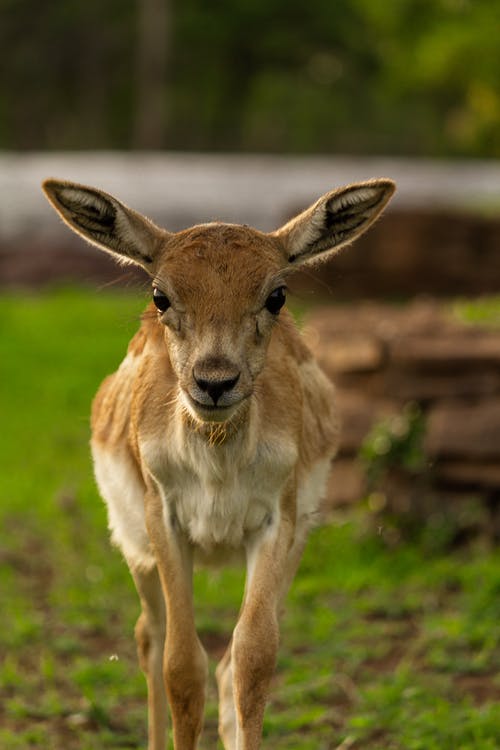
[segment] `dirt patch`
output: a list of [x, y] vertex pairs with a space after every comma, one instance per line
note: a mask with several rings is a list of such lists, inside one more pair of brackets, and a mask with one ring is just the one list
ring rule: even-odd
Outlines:
[[476, 705], [481, 705], [491, 702], [500, 702], [500, 686], [495, 683], [496, 674], [485, 674], [477, 675], [471, 674], [469, 675], [459, 675], [455, 680], [455, 686], [459, 692], [471, 697]]

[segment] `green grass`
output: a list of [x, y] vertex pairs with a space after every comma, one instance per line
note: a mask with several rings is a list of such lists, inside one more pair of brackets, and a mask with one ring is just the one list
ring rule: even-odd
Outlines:
[[[0, 297], [0, 412], [2, 416], [0, 488], [0, 598], [3, 614], [0, 635], [0, 747], [4, 749], [97, 750], [145, 747], [146, 703], [145, 683], [136, 662], [133, 629], [139, 605], [125, 564], [108, 543], [104, 508], [94, 488], [88, 451], [90, 401], [102, 377], [119, 363], [145, 300], [121, 293], [63, 290], [40, 296], [21, 295]], [[282, 630], [282, 643], [271, 701], [266, 717], [264, 747], [275, 750], [346, 750], [493, 750], [499, 747], [500, 649], [500, 554], [479, 544], [456, 552], [405, 545], [389, 550], [362, 519], [355, 516], [314, 532], [290, 596]], [[242, 572], [230, 570], [196, 575], [196, 596], [199, 630], [215, 666], [233, 627], [242, 591]], [[211, 676], [203, 748], [216, 748], [216, 690]]]

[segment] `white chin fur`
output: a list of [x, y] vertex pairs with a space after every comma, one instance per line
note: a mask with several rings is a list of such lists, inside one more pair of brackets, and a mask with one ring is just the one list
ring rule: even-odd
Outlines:
[[228, 421], [234, 414], [239, 405], [239, 403], [225, 407], [217, 408], [213, 409], [209, 408], [205, 408], [200, 404], [199, 406], [193, 402], [189, 396], [183, 391], [181, 391], [182, 402], [184, 407], [189, 414], [195, 421], [203, 423], [222, 423]]

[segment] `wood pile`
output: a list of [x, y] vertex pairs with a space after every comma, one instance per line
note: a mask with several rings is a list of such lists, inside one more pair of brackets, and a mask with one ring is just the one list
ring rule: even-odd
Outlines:
[[[304, 330], [307, 341], [324, 369], [335, 381], [342, 426], [339, 451], [332, 477], [328, 501], [332, 506], [353, 502], [367, 495], [366, 468], [358, 458], [361, 446], [377, 423], [395, 424], [409, 404], [417, 405], [423, 415], [422, 464], [420, 475], [425, 474], [425, 486], [449, 498], [476, 495], [491, 503], [500, 500], [500, 331], [466, 324], [453, 315], [452, 310], [436, 302], [418, 300], [401, 307], [371, 303], [318, 309], [310, 318]], [[415, 502], [415, 475], [406, 471], [407, 484], [399, 482], [400, 503]]]

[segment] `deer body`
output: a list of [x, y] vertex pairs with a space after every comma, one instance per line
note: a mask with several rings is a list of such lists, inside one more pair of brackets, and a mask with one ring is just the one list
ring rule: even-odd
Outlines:
[[[119, 371], [105, 382], [95, 400], [92, 423], [93, 435], [92, 447], [97, 480], [103, 496], [107, 501], [114, 540], [133, 564], [150, 568], [156, 563], [147, 533], [143, 498], [145, 491], [141, 462], [161, 489], [165, 519], [173, 518], [194, 545], [194, 554], [204, 558], [226, 559], [235, 553], [241, 556], [250, 537], [279, 516], [279, 497], [292, 471], [298, 466], [297, 519], [306, 524], [312, 521], [321, 497], [321, 481], [316, 475], [328, 472], [337, 429], [332, 386], [311, 358], [294, 329], [286, 322], [303, 357], [300, 365], [277, 335], [262, 377], [264, 387], [268, 369], [270, 381], [279, 383], [280, 393], [263, 388], [269, 395], [248, 405], [244, 421], [221, 430], [218, 424], [205, 432], [189, 421], [178, 407], [174, 374], [170, 389], [152, 383], [141, 391], [141, 407], [134, 413], [132, 401], [144, 368], [156, 371], [163, 365], [168, 373], [169, 365], [162, 339], [147, 336], [147, 329], [159, 324], [147, 318]], [[276, 426], [266, 417], [273, 408], [274, 402], [289, 405]], [[300, 455], [303, 429], [310, 433], [307, 455]], [[155, 409], [152, 423], [149, 405], [164, 402], [163, 410]], [[309, 491], [308, 479], [312, 472], [313, 491]], [[137, 346], [143, 337], [148, 346]], [[136, 454], [137, 439], [140, 459]]]
[[333, 387], [316, 364], [283, 306], [286, 276], [293, 265], [327, 255], [364, 230], [380, 212], [395, 189], [389, 179], [364, 183], [325, 195], [313, 207], [278, 231], [267, 235], [245, 227], [216, 223], [170, 235], [103, 192], [51, 179], [44, 184], [46, 194], [67, 223], [87, 239], [123, 259], [143, 265], [153, 278], [153, 299], [118, 371], [105, 380], [95, 399], [92, 414], [92, 447], [97, 483], [107, 504], [111, 535], [126, 557], [141, 599], [142, 613], [136, 628], [139, 657], [148, 682], [149, 750], [165, 750], [166, 697], [171, 709], [175, 750], [195, 750], [201, 732], [208, 661], [195, 630], [192, 596], [192, 570], [195, 561], [221, 563], [238, 556], [247, 563], [247, 579], [240, 615], [228, 648], [217, 670], [220, 700], [219, 732], [227, 750], [256, 750], [260, 744], [265, 703], [276, 660], [279, 609], [298, 566], [308, 532], [317, 515], [338, 434]]

